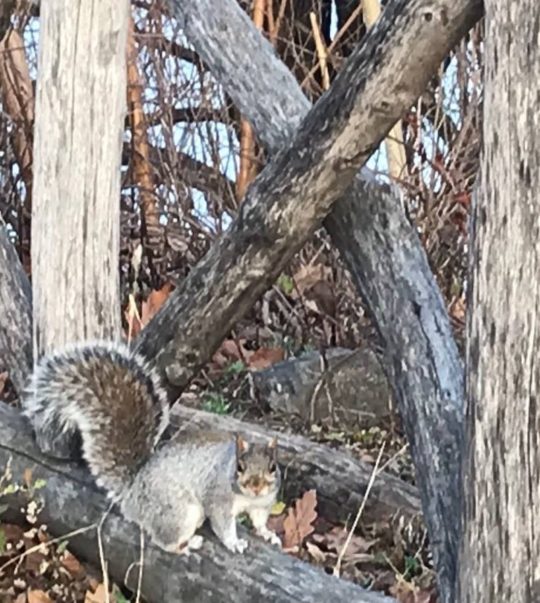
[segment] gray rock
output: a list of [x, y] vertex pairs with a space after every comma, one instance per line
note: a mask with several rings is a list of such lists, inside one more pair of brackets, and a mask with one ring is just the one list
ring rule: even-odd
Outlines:
[[386, 377], [374, 352], [367, 348], [352, 350], [341, 348], [332, 348], [322, 353], [312, 352], [276, 364], [269, 368], [253, 373], [253, 382], [256, 395], [259, 400], [268, 404], [275, 411], [298, 415], [307, 421], [329, 421], [340, 423], [356, 421], [363, 425], [369, 426], [384, 416], [388, 415], [391, 395]]

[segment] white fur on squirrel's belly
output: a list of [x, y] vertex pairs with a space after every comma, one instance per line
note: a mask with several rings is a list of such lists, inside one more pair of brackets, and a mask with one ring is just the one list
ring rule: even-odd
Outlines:
[[251, 497], [240, 494], [235, 494], [233, 504], [233, 515], [235, 516], [254, 508], [271, 508], [275, 501], [276, 493], [274, 492], [270, 492], [262, 496], [255, 497]]

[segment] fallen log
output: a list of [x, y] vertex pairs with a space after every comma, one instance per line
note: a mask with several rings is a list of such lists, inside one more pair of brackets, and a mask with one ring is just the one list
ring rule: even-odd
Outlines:
[[[278, 439], [279, 449], [278, 455], [280, 464], [286, 470], [285, 495], [290, 499], [300, 496], [306, 490], [314, 488], [317, 492], [319, 510], [324, 516], [332, 519], [345, 521], [355, 516], [364, 497], [372, 471], [372, 467], [339, 450], [331, 450], [326, 446], [317, 444], [301, 436], [268, 430], [261, 426], [240, 421], [232, 417], [218, 415], [177, 404], [172, 409], [172, 423], [181, 429], [214, 429], [222, 431], [242, 433], [249, 441], [260, 442], [267, 440], [276, 435]], [[366, 521], [388, 519], [398, 513], [411, 517], [420, 513], [420, 501], [415, 488], [399, 479], [383, 472], [376, 477], [366, 502], [363, 517]]]
[[[267, 601], [286, 603], [297, 601], [318, 603], [322, 601], [351, 601], [359, 603], [391, 603], [396, 601], [380, 594], [367, 591], [349, 582], [335, 578], [249, 535], [249, 549], [243, 556], [232, 555], [208, 533], [202, 549], [188, 558], [163, 552], [147, 541], [144, 547], [141, 593], [148, 601], [161, 602], [185, 601], [209, 603]], [[4, 469], [9, 464], [12, 478], [15, 482], [22, 481], [25, 470], [31, 470], [32, 480], [43, 479], [46, 485], [34, 493], [42, 499], [44, 505], [39, 518], [53, 535], [63, 535], [87, 526], [98, 526], [109, 506], [107, 499], [92, 482], [87, 471], [70, 463], [58, 463], [42, 456], [36, 447], [29, 426], [17, 410], [0, 403], [0, 463]], [[138, 563], [141, 558], [139, 527], [126, 521], [113, 509], [99, 527], [109, 574], [119, 585], [124, 583], [135, 591], [138, 579]], [[100, 562], [96, 527], [70, 538], [69, 547], [74, 554], [99, 566]], [[1, 502], [7, 504], [11, 513], [19, 513], [24, 503], [24, 493], [1, 497]]]

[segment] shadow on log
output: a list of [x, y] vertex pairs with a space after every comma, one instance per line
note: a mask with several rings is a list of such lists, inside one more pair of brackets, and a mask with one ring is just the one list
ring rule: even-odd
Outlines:
[[[293, 602], [349, 601], [361, 603], [390, 603], [395, 600], [379, 594], [366, 591], [351, 583], [333, 577], [248, 535], [250, 547], [244, 556], [232, 555], [211, 536], [207, 538], [200, 553], [194, 553], [188, 558], [166, 553], [147, 542], [144, 548], [144, 566], [141, 591], [147, 601], [164, 602], [183, 601], [211, 603], [232, 600], [237, 602], [270, 601], [278, 603]], [[36, 493], [45, 503], [39, 519], [56, 535], [62, 535], [85, 527], [99, 524], [109, 504], [106, 498], [91, 481], [87, 472], [73, 464], [57, 463], [43, 457], [36, 448], [28, 425], [16, 409], [0, 404], [0, 427], [2, 435], [0, 446], [0, 463], [4, 468], [10, 463], [13, 480], [19, 483], [26, 469], [32, 470], [32, 480], [43, 479], [47, 485]], [[125, 583], [135, 591], [141, 554], [139, 529], [134, 524], [127, 522], [113, 509], [102, 524], [101, 531], [105, 557], [111, 577], [119, 584]], [[97, 543], [97, 529], [93, 528], [70, 539], [70, 548], [73, 553], [99, 566], [99, 555]], [[7, 502], [11, 513], [19, 513], [24, 501], [19, 496], [3, 497], [2, 502]]]

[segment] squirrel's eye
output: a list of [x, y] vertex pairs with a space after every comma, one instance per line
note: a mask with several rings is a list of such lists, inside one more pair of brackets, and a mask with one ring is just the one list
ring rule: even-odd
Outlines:
[[274, 473], [276, 470], [276, 463], [273, 461], [271, 461], [269, 465], [268, 469], [270, 473]]
[[237, 464], [237, 472], [240, 473], [244, 472], [245, 470], [245, 463], [242, 461], [238, 461]]

